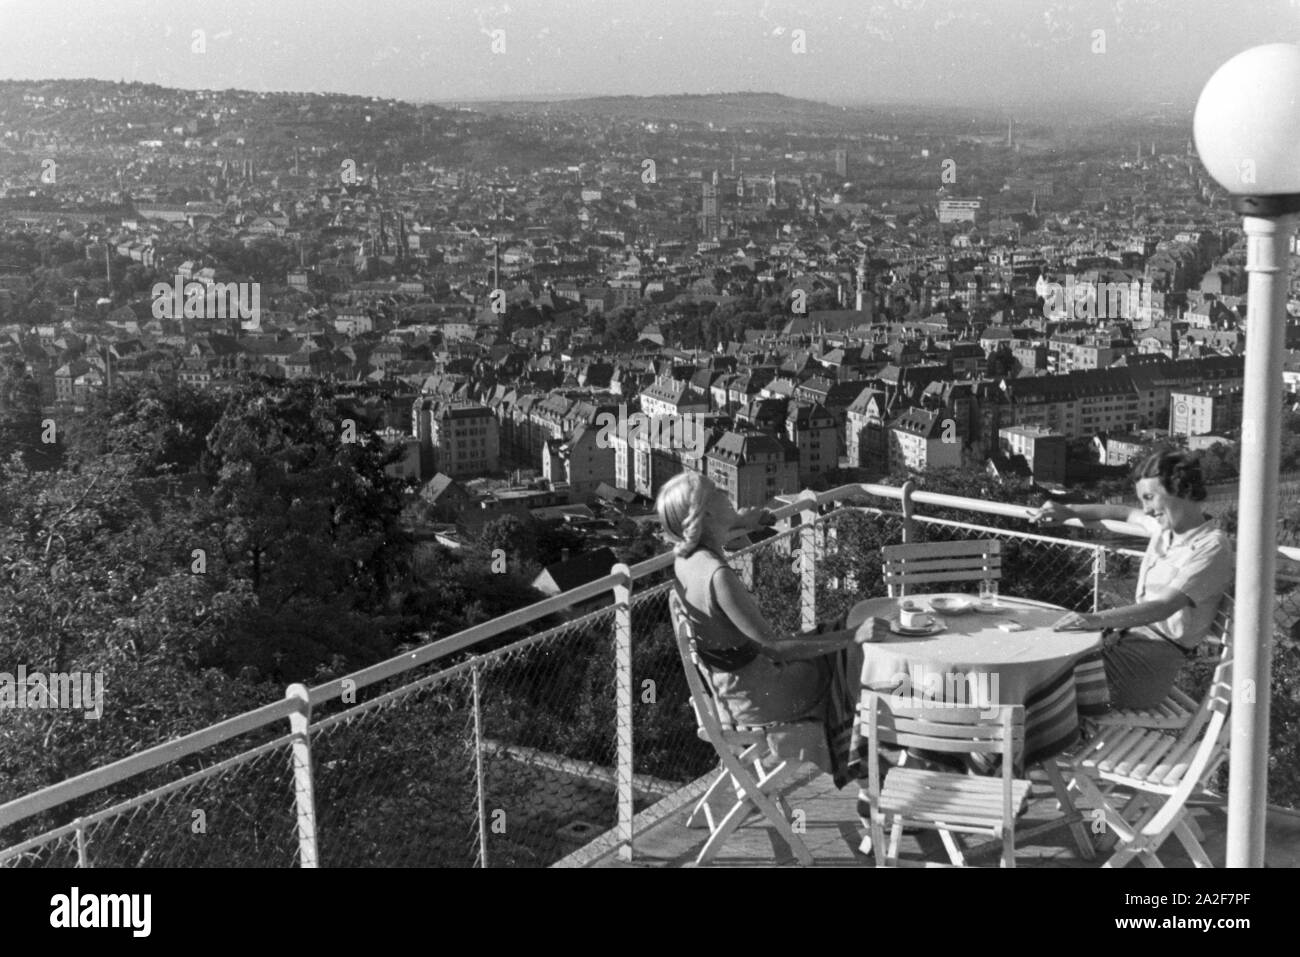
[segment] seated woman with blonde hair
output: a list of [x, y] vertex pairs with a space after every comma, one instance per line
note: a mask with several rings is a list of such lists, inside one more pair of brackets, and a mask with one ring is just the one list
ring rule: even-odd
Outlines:
[[661, 488], [656, 507], [664, 529], [675, 544], [675, 570], [687, 616], [695, 629], [697, 655], [710, 674], [717, 701], [736, 726], [757, 727], [770, 724], [821, 721], [827, 728], [827, 753], [802, 755], [835, 776], [839, 787], [848, 780], [848, 737], [857, 700], [862, 658], [860, 642], [871, 639], [876, 625], [870, 620], [854, 631], [829, 624], [815, 634], [781, 635], [765, 618], [754, 598], [725, 560], [724, 544], [737, 531], [770, 523], [771, 513], [761, 509], [737, 513], [726, 493], [702, 474], [688, 471], [673, 477]]

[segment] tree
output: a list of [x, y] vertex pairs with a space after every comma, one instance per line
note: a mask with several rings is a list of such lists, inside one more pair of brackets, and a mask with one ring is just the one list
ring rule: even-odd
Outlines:
[[[128, 429], [106, 445], [103, 455], [46, 474], [31, 472], [16, 458], [0, 479], [0, 621], [0, 651], [5, 661], [23, 664], [29, 673], [99, 676], [104, 692], [99, 720], [86, 720], [82, 712], [52, 709], [6, 711], [0, 735], [0, 800], [33, 790], [268, 700], [275, 690], [252, 675], [223, 674], [202, 664], [221, 643], [250, 596], [193, 570], [184, 524], [164, 496], [141, 482], [132, 449], [136, 444]], [[61, 809], [65, 817], [77, 813], [77, 804]]]
[[36, 457], [45, 458], [45, 451], [40, 440], [41, 426], [41, 406], [39, 386], [27, 369], [23, 359], [11, 356], [0, 358], [0, 471], [11, 455], [18, 453], [24, 456], [29, 464], [33, 464]]
[[635, 342], [639, 331], [628, 310], [621, 310], [611, 319], [607, 320], [605, 336], [606, 341], [616, 345], [628, 345]]
[[516, 563], [536, 561], [538, 549], [538, 535], [534, 523], [526, 520], [515, 514], [506, 514], [485, 524], [480, 537], [480, 545], [490, 561], [498, 549]]
[[394, 580], [402, 578], [411, 543], [400, 527], [401, 483], [382, 471], [399, 453], [385, 449], [377, 436], [349, 414], [327, 385], [302, 379], [283, 386], [259, 379], [229, 403], [206, 441], [215, 484], [196, 520], [195, 536], [209, 545], [226, 577], [245, 584], [257, 603], [223, 645], [222, 664], [252, 665], [279, 680], [310, 673], [317, 664], [338, 654], [352, 661], [368, 660], [390, 649], [399, 622], [386, 614]]
[[1230, 444], [1218, 442], [1201, 452], [1200, 459], [1203, 478], [1207, 485], [1231, 482], [1235, 481], [1239, 474], [1240, 447], [1235, 443]]
[[111, 394], [92, 393], [86, 412], [68, 423], [66, 429], [69, 458], [83, 463], [98, 457], [109, 447], [130, 448], [135, 467], [141, 476], [152, 478], [162, 475], [201, 472], [210, 480], [215, 478], [215, 471], [206, 460], [208, 435], [222, 417], [222, 402], [212, 394], [183, 384], [164, 384], [160, 386], [139, 386], [128, 381], [117, 384]]

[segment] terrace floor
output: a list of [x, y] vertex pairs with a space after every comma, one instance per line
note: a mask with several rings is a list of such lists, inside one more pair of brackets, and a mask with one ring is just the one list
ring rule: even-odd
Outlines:
[[[875, 866], [875, 859], [859, 853], [858, 846], [863, 834], [856, 810], [857, 784], [837, 790], [830, 778], [810, 766], [786, 798], [793, 811], [804, 811], [806, 830], [802, 836], [818, 866]], [[636, 836], [633, 862], [619, 861], [612, 847], [591, 846], [569, 863], [592, 867], [678, 867], [690, 865], [708, 837], [705, 829], [686, 829], [684, 821], [702, 787], [699, 781], [661, 803], [674, 809]], [[1110, 854], [1101, 851], [1092, 862], [1082, 859], [1065, 825], [1026, 836], [1037, 825], [1059, 816], [1051, 789], [1041, 774], [1035, 774], [1030, 806], [1017, 823], [1016, 867], [1100, 867]], [[711, 866], [753, 867], [798, 866], [787, 844], [765, 820], [757, 817], [734, 834]], [[1266, 867], [1300, 867], [1300, 813], [1270, 808], [1266, 840]], [[1193, 815], [1206, 835], [1203, 845], [1217, 868], [1225, 865], [1226, 807], [1196, 806]], [[949, 861], [936, 831], [923, 831], [902, 837], [900, 858], [945, 863]], [[970, 865], [998, 867], [1000, 844], [988, 843], [988, 853], [979, 853], [979, 843], [989, 839], [967, 835], [965, 842]], [[1171, 838], [1160, 850], [1160, 858], [1167, 867], [1192, 867], [1178, 840]]]

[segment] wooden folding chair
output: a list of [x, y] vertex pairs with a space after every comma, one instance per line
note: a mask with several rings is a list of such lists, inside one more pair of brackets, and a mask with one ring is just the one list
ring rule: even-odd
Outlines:
[[[1198, 703], [1175, 686], [1163, 702], [1151, 709], [1132, 709], [1112, 710], [1096, 719], [1099, 725], [1170, 729], [1176, 730], [1186, 727], [1199, 708]], [[1211, 632], [1205, 639], [1201, 647], [1204, 655], [1217, 657], [1220, 664], [1232, 657], [1232, 617], [1233, 599], [1225, 594], [1219, 605]]]
[[[939, 701], [894, 697], [868, 691], [862, 705], [870, 742], [868, 792], [872, 838], [878, 866], [948, 866], [927, 862], [899, 861], [898, 846], [904, 826], [937, 830], [953, 865], [966, 866], [963, 850], [953, 833], [987, 834], [1002, 842], [1001, 866], [1014, 867], [1015, 821], [1027, 806], [1031, 783], [1013, 776], [1017, 756], [1024, 748], [1024, 708], [1020, 705], [1002, 705], [992, 709], [945, 704]], [[883, 744], [957, 754], [999, 754], [1002, 758], [1001, 775], [990, 777], [899, 767], [890, 769], [881, 787], [879, 748]], [[884, 841], [885, 827], [891, 828], [888, 849]]]
[[914, 585], [939, 582], [998, 580], [1001, 576], [1001, 542], [997, 540], [968, 540], [946, 542], [885, 546], [881, 548], [883, 577], [889, 596], [894, 598], [905, 597]]
[[1121, 867], [1137, 856], [1145, 866], [1163, 866], [1156, 854], [1170, 835], [1176, 836], [1197, 868], [1213, 866], [1200, 843], [1204, 837], [1188, 810], [1189, 801], [1205, 793], [1213, 776], [1228, 756], [1229, 729], [1228, 720], [1232, 696], [1231, 658], [1218, 664], [1210, 690], [1186, 726], [1177, 734], [1165, 729], [1114, 725], [1106, 727], [1068, 762], [1074, 781], [1087, 805], [1100, 810], [1107, 827], [1117, 840], [1117, 850], [1104, 867]]
[[[773, 728], [734, 728], [715, 700], [707, 671], [696, 655], [694, 630], [686, 614], [680, 586], [676, 586], [669, 596], [670, 613], [696, 716], [699, 736], [713, 746], [721, 762], [720, 771], [687, 819], [687, 827], [707, 826], [711, 834], [694, 862], [698, 866], [705, 865], [715, 857], [730, 836], [755, 811], [760, 812], [787, 842], [801, 867], [813, 865], [813, 859], [806, 845], [790, 826], [791, 813], [782, 793], [791, 785], [798, 764], [776, 759], [767, 736]], [[711, 805], [720, 796], [730, 801], [728, 809], [718, 819]]]

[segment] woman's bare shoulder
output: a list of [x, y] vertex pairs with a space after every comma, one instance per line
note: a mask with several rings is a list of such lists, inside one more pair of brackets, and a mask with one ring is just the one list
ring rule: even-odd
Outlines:
[[685, 588], [694, 585], [702, 589], [715, 581], [719, 573], [729, 568], [727, 564], [711, 553], [702, 549], [685, 558], [679, 556], [675, 559], [674, 568], [678, 580]]

